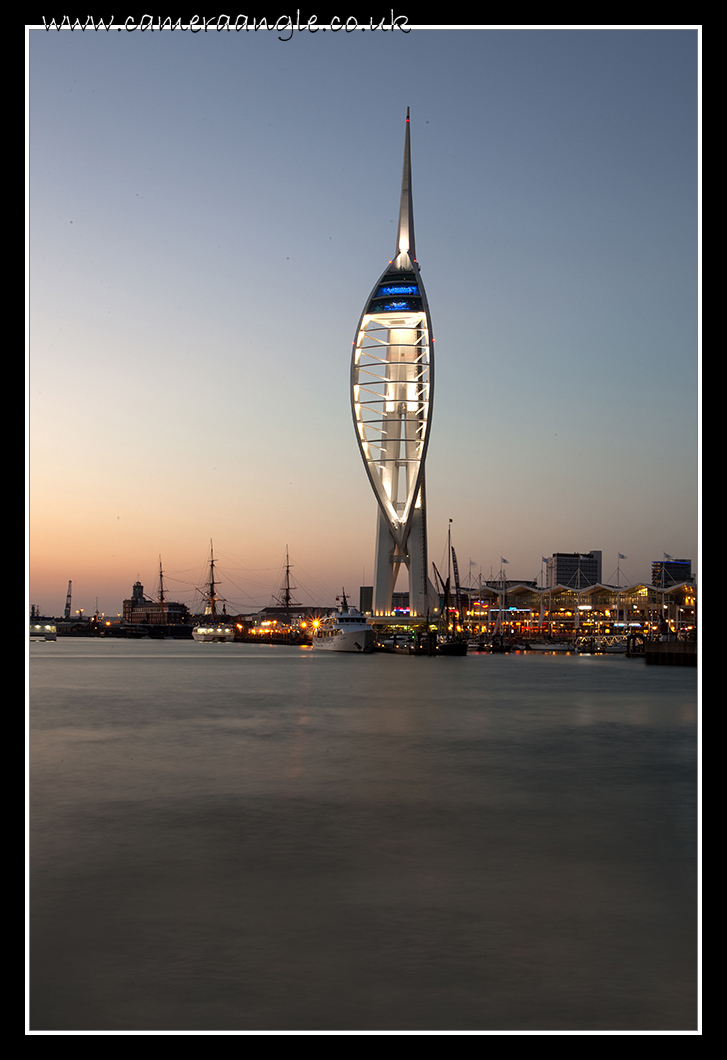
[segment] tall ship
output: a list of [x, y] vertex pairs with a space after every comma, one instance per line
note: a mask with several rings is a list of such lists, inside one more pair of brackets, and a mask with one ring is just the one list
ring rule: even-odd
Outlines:
[[327, 615], [320, 623], [313, 634], [312, 643], [313, 650], [359, 653], [372, 652], [374, 647], [374, 633], [364, 614], [354, 607], [350, 607], [344, 590], [342, 594], [340, 607]]
[[[223, 598], [217, 595], [217, 587], [220, 583], [215, 579], [215, 563], [212, 542], [210, 544], [209, 579], [204, 589], [197, 589], [205, 599], [205, 618], [195, 626], [192, 632], [193, 640], [200, 642], [230, 642], [235, 640], [235, 625], [228, 619]], [[217, 605], [222, 603], [222, 613], [218, 614]]]

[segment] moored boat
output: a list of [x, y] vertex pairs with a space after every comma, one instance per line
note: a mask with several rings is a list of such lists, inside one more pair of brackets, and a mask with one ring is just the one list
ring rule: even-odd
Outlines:
[[560, 642], [556, 641], [550, 642], [546, 641], [538, 642], [528, 642], [527, 651], [552, 653], [553, 652], [568, 652], [572, 653], [576, 651], [575, 645], [571, 642]]
[[312, 649], [317, 650], [356, 653], [367, 653], [373, 651], [374, 643], [373, 629], [367, 623], [366, 616], [357, 609], [349, 606], [345, 592], [343, 590], [341, 606], [321, 620], [314, 632], [312, 640]]
[[216, 622], [201, 623], [194, 627], [192, 634], [193, 639], [198, 642], [227, 642], [235, 640], [235, 629], [234, 625], [218, 621]]
[[436, 647], [436, 654], [444, 656], [465, 656], [468, 652], [468, 642], [465, 638], [453, 639], [447, 639], [446, 637], [439, 640]]
[[57, 638], [57, 627], [51, 623], [35, 623], [31, 621], [29, 630], [30, 640], [36, 640], [55, 641]]

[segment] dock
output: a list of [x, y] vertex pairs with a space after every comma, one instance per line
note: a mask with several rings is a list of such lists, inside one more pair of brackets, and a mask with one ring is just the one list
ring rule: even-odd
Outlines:
[[694, 640], [685, 641], [673, 640], [666, 641], [646, 641], [644, 648], [644, 656], [647, 664], [662, 665], [696, 666], [698, 657], [697, 644]]

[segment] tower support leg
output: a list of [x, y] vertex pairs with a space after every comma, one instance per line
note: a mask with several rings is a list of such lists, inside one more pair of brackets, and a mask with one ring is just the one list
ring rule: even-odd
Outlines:
[[387, 615], [392, 613], [392, 606], [394, 586], [400, 563], [396, 561], [397, 544], [381, 511], [379, 509], [377, 523], [376, 550], [372, 607], [374, 615]]
[[390, 615], [393, 611], [393, 595], [400, 568], [403, 563], [407, 568], [410, 611], [412, 615], [425, 616], [433, 606], [432, 588], [427, 573], [426, 513], [423, 505], [414, 512], [405, 550], [398, 545], [383, 514], [379, 510], [377, 525], [376, 550], [372, 607], [374, 615]]

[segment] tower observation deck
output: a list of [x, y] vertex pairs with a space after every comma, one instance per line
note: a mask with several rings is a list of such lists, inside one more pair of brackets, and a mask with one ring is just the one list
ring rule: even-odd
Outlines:
[[410, 119], [407, 111], [401, 197], [395, 253], [371, 291], [360, 318], [353, 344], [351, 375], [351, 400], [356, 436], [368, 477], [378, 502], [378, 514], [373, 601], [373, 615], [391, 615], [393, 593], [401, 566], [408, 570], [411, 615], [426, 615], [433, 600], [428, 574], [426, 522], [425, 461], [430, 432], [433, 391], [433, 339], [429, 307], [416, 256], [414, 232], [411, 176]]

